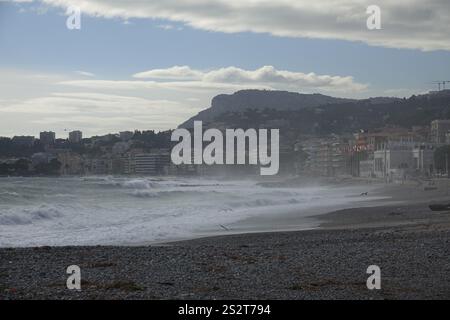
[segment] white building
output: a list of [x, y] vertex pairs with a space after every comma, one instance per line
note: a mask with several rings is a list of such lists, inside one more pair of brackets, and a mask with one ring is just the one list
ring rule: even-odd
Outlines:
[[136, 154], [134, 158], [135, 166], [135, 173], [143, 175], [150, 175], [167, 174], [168, 168], [170, 164], [170, 153], [142, 153], [140, 154]]
[[431, 141], [434, 143], [438, 144], [442, 144], [446, 143], [446, 135], [450, 130], [450, 120], [435, 120], [431, 122]]
[[434, 166], [434, 151], [432, 147], [428, 145], [415, 145], [413, 148], [404, 144], [400, 145], [391, 145], [389, 149], [378, 150], [374, 152], [374, 170], [373, 172], [376, 177], [392, 180], [405, 179], [407, 176], [419, 174], [429, 175], [433, 172]]
[[392, 149], [386, 149], [384, 150], [378, 150], [374, 152], [374, 173], [376, 177], [383, 178], [406, 178], [406, 172], [414, 167], [414, 163], [412, 155], [412, 150]]

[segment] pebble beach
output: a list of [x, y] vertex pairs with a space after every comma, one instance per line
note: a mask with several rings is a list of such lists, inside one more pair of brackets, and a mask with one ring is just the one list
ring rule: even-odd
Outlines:
[[[0, 248], [0, 299], [446, 299], [450, 298], [450, 212], [431, 212], [426, 203], [409, 205], [346, 209], [321, 216], [321, 228], [317, 230], [284, 232], [256, 233], [229, 235], [147, 246]], [[66, 268], [70, 265], [78, 265], [81, 269], [81, 290], [69, 290], [66, 286]], [[366, 283], [368, 276], [366, 272], [369, 265], [378, 265], [381, 270], [381, 290], [368, 290]]]

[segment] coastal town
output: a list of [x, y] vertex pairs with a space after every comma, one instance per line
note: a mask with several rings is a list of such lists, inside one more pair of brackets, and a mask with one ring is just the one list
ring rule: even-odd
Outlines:
[[[287, 143], [283, 138], [280, 143], [280, 175], [331, 177], [356, 177], [378, 179], [388, 182], [401, 182], [408, 179], [440, 177], [448, 177], [450, 142], [450, 119], [438, 119], [431, 122], [429, 126], [414, 126], [410, 129], [399, 127], [387, 127], [374, 130], [361, 130], [355, 133], [322, 136], [300, 135]], [[60, 175], [64, 176], [83, 175], [214, 175], [238, 173], [254, 174], [257, 169], [252, 166], [203, 165], [174, 165], [171, 161], [170, 152], [173, 144], [170, 140], [171, 130], [157, 133], [153, 131], [127, 131], [84, 139], [81, 131], [69, 131], [67, 138], [56, 138], [55, 132], [48, 131], [40, 133], [39, 138], [31, 136], [15, 136], [11, 138], [0, 138], [0, 175]], [[280, 124], [272, 121], [272, 126]]]
[[[363, 0], [278, 0], [0, 0], [0, 307], [17, 317], [22, 311], [19, 300], [33, 303], [33, 314], [40, 313], [34, 300], [66, 300], [72, 302], [57, 317], [96, 315], [73, 300], [114, 301], [113, 308], [99, 307], [102, 318], [107, 310], [128, 317], [141, 305], [151, 317], [173, 319], [210, 319], [223, 318], [288, 319], [306, 312], [367, 316], [387, 316], [378, 300], [450, 300], [450, 0], [367, 1]], [[415, 312], [415, 308], [402, 308], [402, 315]], [[44, 303], [42, 315], [54, 310]], [[344, 301], [367, 300], [354, 306]], [[120, 300], [141, 300], [125, 305]]]

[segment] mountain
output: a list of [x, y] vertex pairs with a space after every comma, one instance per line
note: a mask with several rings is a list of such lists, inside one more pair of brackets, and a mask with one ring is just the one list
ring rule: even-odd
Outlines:
[[204, 122], [214, 121], [216, 117], [228, 112], [241, 112], [250, 109], [262, 110], [266, 109], [285, 110], [298, 110], [309, 107], [315, 107], [332, 104], [355, 102], [356, 100], [332, 97], [320, 94], [305, 94], [283, 91], [255, 90], [243, 90], [230, 94], [222, 94], [212, 98], [211, 107], [202, 111], [195, 116], [183, 123], [178, 127], [191, 128], [194, 120], [200, 120]]
[[267, 127], [280, 128], [282, 132], [293, 135], [300, 134], [320, 135], [350, 133], [365, 129], [371, 130], [388, 126], [397, 126], [407, 128], [415, 126], [429, 126], [431, 121], [438, 119], [450, 119], [450, 90], [445, 90], [404, 98], [379, 97], [359, 100], [335, 98], [318, 94], [302, 94], [278, 91], [244, 90], [231, 95], [220, 95], [215, 97], [212, 102], [212, 106], [180, 125], [180, 127], [190, 128], [194, 120], [202, 120], [212, 126], [235, 128], [248, 128]]

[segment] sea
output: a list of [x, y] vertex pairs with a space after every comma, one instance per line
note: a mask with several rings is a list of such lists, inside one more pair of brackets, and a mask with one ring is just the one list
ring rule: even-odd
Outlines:
[[224, 231], [230, 225], [250, 218], [254, 220], [272, 215], [281, 215], [286, 212], [300, 212], [320, 207], [346, 205], [351, 207], [353, 202], [360, 201], [359, 188], [327, 186], [270, 187], [253, 180], [234, 180], [167, 177], [162, 178], [144, 177], [131, 177], [94, 176], [90, 177], [60, 177], [56, 178], [34, 177], [0, 177], [0, 247], [63, 246], [108, 245], [127, 245], [151, 243], [194, 238], [198, 236], [200, 230], [211, 230]]

